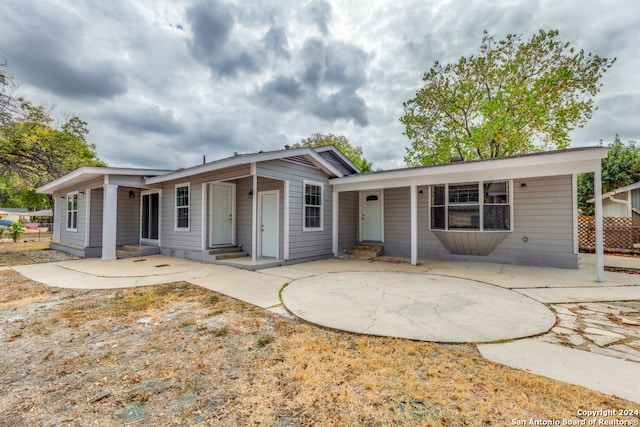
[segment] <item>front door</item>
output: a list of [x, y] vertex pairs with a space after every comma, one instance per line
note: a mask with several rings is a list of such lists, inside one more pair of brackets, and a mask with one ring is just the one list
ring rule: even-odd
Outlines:
[[259, 192], [259, 234], [260, 240], [259, 244], [261, 257], [267, 257], [278, 258], [278, 237], [279, 233], [278, 226], [278, 191]]
[[382, 209], [381, 194], [380, 190], [375, 190], [371, 191], [362, 191], [362, 198], [361, 214], [362, 226], [362, 241], [373, 241], [378, 242], [382, 241]]
[[211, 185], [210, 196], [210, 212], [211, 216], [210, 235], [210, 246], [227, 245], [234, 245], [234, 225], [235, 221], [234, 214], [234, 195], [235, 189], [233, 184], [216, 183]]
[[154, 193], [142, 194], [141, 199], [141, 243], [147, 243], [156, 244], [159, 239], [159, 193]]

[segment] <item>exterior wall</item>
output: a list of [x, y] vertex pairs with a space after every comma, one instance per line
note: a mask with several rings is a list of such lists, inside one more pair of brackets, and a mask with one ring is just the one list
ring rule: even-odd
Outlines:
[[[274, 160], [257, 164], [257, 174], [289, 181], [289, 214], [290, 260], [298, 260], [319, 258], [332, 256], [332, 189], [328, 182], [328, 176], [322, 171], [312, 167], [280, 160]], [[303, 180], [313, 181], [323, 184], [323, 231], [303, 231]]]
[[[628, 217], [628, 209], [626, 204], [617, 203], [607, 198], [602, 200], [603, 214], [604, 217]], [[616, 199], [624, 201], [627, 201], [628, 192], [623, 193], [612, 196]]]
[[[85, 243], [86, 217], [86, 194], [78, 193], [78, 206], [77, 231], [71, 231], [67, 230], [67, 215], [68, 211], [67, 200], [67, 192], [54, 194], [54, 197], [58, 197], [61, 198], [61, 208], [59, 213], [55, 213], [56, 215], [60, 214], [60, 242], [80, 247], [84, 247]], [[74, 191], [69, 191], [70, 193]]]
[[96, 188], [91, 191], [90, 226], [89, 247], [102, 247], [102, 229], [103, 207], [104, 203], [103, 198], [104, 193], [102, 188]]
[[631, 202], [632, 208], [638, 210], [633, 212], [633, 217], [640, 217], [640, 213], [636, 212], [640, 210], [640, 189], [636, 189], [631, 191]]
[[339, 255], [343, 255], [358, 241], [358, 225], [359, 227], [358, 214], [359, 210], [358, 205], [359, 198], [357, 190], [350, 192], [339, 193]]
[[[423, 196], [418, 198], [418, 257], [423, 258], [493, 262], [515, 264], [552, 266], [566, 268], [578, 268], [578, 258], [573, 249], [573, 212], [571, 175], [514, 180], [514, 198], [513, 202], [514, 216], [513, 231], [508, 233], [502, 242], [488, 256], [453, 255], [447, 250], [429, 228], [428, 194], [427, 187], [419, 187], [418, 191], [423, 189]], [[385, 253], [389, 255], [402, 256], [409, 256], [410, 252], [409, 234], [410, 230], [409, 217], [410, 204], [408, 188], [385, 189]], [[521, 187], [521, 183], [527, 183], [526, 187]]]
[[[162, 194], [160, 207], [161, 213], [160, 227], [161, 239], [160, 248], [162, 254], [201, 261], [209, 259], [208, 252], [202, 250], [203, 238], [206, 246], [208, 245], [209, 233], [209, 208], [205, 205], [203, 213], [203, 184], [219, 181], [239, 182], [244, 180], [236, 180], [232, 178], [250, 174], [250, 165], [243, 165], [218, 171], [177, 180], [161, 184]], [[175, 225], [175, 191], [176, 185], [189, 184], [190, 188], [189, 197], [189, 230], [176, 230]], [[243, 193], [240, 186], [236, 186], [237, 200], [236, 220], [237, 232], [236, 239], [240, 245], [239, 225], [241, 221], [239, 206], [240, 201], [247, 198], [248, 190]], [[204, 200], [208, 205], [208, 194], [204, 194]], [[205, 185], [204, 191], [208, 192], [209, 186]], [[243, 249], [247, 248], [243, 244]]]
[[[133, 189], [125, 187], [118, 187], [117, 204], [116, 245], [134, 244], [138, 244], [140, 239], [140, 191], [137, 189]], [[134, 198], [129, 197], [129, 191], [134, 191]]]
[[410, 241], [411, 237], [411, 212], [410, 187], [403, 187], [397, 188], [384, 189], [384, 248], [385, 254], [389, 255], [407, 257], [411, 255]]

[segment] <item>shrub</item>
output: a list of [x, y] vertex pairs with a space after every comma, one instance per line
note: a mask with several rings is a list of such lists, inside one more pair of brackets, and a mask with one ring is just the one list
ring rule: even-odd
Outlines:
[[9, 226], [9, 231], [10, 235], [14, 242], [18, 242], [17, 241], [25, 231], [24, 225], [20, 222], [16, 221], [12, 222], [10, 228]]

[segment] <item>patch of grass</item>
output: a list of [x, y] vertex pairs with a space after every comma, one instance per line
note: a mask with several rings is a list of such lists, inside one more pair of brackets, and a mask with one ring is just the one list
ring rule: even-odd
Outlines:
[[210, 305], [216, 305], [219, 301], [220, 300], [219, 296], [214, 294], [215, 295], [210, 295], [205, 298], [205, 304]]
[[267, 345], [271, 343], [276, 339], [272, 336], [267, 336], [265, 337], [259, 338], [257, 342], [258, 348], [263, 348], [267, 346]]
[[281, 287], [278, 294], [280, 303], [284, 304], [282, 297], [282, 294], [284, 290], [289, 284], [289, 282], [287, 282]]
[[214, 328], [210, 328], [202, 330], [207, 334], [216, 337], [218, 337], [223, 336], [228, 334], [229, 330], [227, 326], [222, 326], [224, 327]]

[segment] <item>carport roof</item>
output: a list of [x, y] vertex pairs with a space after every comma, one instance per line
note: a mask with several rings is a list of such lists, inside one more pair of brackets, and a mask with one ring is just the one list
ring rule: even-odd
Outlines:
[[560, 175], [588, 172], [592, 172], [600, 168], [601, 159], [607, 157], [608, 147], [583, 147], [534, 153], [515, 156], [468, 161], [364, 173], [338, 178], [331, 179], [330, 183], [337, 191], [345, 191], [400, 187], [412, 185], [429, 185], [456, 182], [462, 182], [524, 178]]

